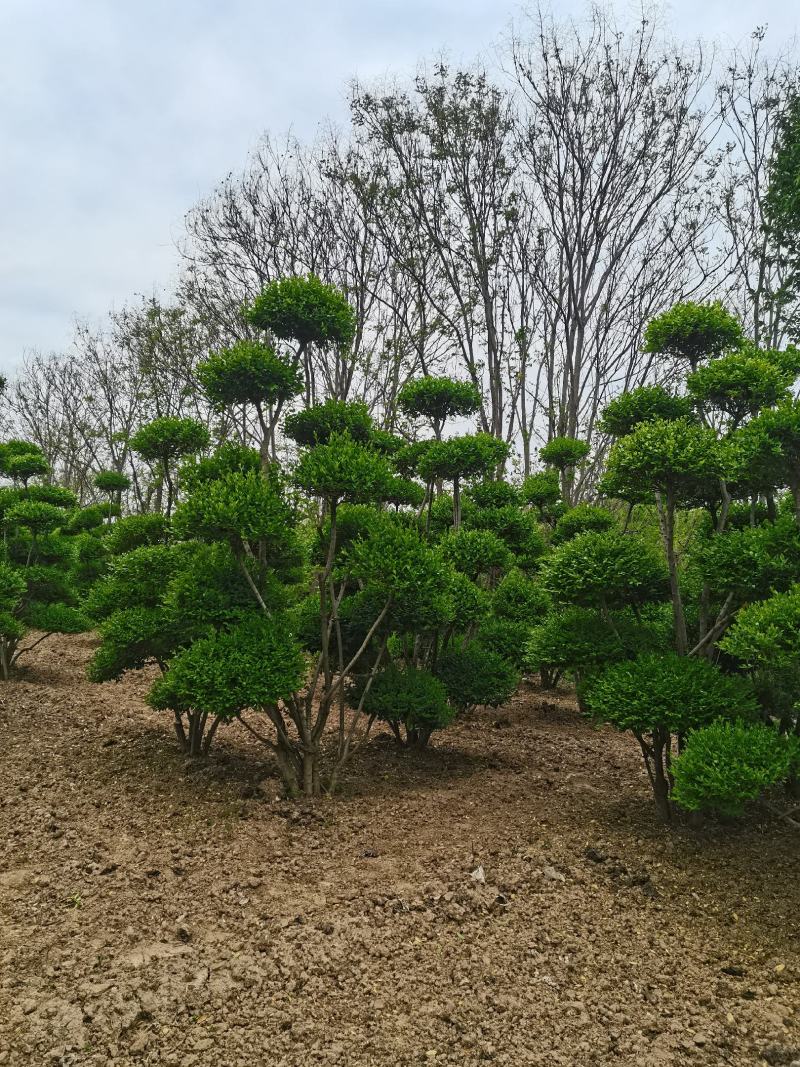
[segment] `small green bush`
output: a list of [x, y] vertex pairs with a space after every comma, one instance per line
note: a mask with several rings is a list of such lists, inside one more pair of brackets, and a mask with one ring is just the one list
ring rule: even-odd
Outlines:
[[672, 798], [684, 809], [714, 811], [727, 816], [741, 816], [747, 803], [758, 799], [765, 790], [787, 779], [800, 760], [800, 739], [780, 733], [772, 727], [756, 723], [733, 722], [721, 720], [689, 734], [685, 749], [673, 763], [674, 784]]
[[[390, 724], [399, 741], [404, 730], [406, 742], [410, 745], [423, 746], [427, 744], [432, 733], [447, 726], [454, 718], [454, 710], [448, 703], [447, 692], [442, 682], [428, 671], [423, 669], [408, 667], [402, 669], [392, 666], [375, 675], [364, 699], [363, 708], [366, 713]], [[358, 692], [357, 687], [353, 699]]]
[[476, 642], [471, 642], [463, 648], [452, 648], [442, 655], [436, 665], [435, 674], [443, 682], [450, 702], [460, 713], [483, 705], [495, 707], [507, 703], [516, 691], [520, 680], [519, 672], [506, 658]]
[[618, 524], [613, 513], [605, 508], [588, 504], [580, 504], [567, 510], [557, 520], [552, 539], [552, 545], [558, 545], [570, 540], [579, 534], [587, 532], [601, 532], [612, 529]]

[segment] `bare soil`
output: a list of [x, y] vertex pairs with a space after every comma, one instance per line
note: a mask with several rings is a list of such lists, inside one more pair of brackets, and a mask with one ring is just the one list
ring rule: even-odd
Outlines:
[[547, 694], [527, 685], [508, 709], [480, 712], [442, 734], [426, 754], [405, 752], [380, 733], [349, 770], [340, 796], [309, 807], [282, 801], [274, 766], [239, 725], [220, 729], [210, 761], [194, 768], [179, 754], [169, 721], [143, 704], [148, 677], [132, 676], [121, 684], [91, 685], [83, 677], [92, 639], [56, 638], [40, 646], [26, 671], [0, 689], [0, 1064], [175, 1065], [182, 1067], [473, 1065], [789, 1065], [800, 1057], [800, 840], [776, 822], [659, 826], [634, 742], [583, 723], [567, 693]]

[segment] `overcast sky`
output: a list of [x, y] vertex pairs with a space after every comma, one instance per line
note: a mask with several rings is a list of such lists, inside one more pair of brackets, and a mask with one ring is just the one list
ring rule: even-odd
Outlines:
[[[506, 0], [134, 0], [0, 0], [0, 371], [12, 371], [26, 349], [57, 350], [68, 346], [75, 315], [95, 320], [136, 293], [170, 286], [178, 260], [175, 245], [184, 213], [229, 171], [239, 169], [264, 130], [310, 136], [324, 117], [344, 119], [348, 79], [412, 73], [417, 62], [445, 48], [455, 60], [488, 53], [520, 9]], [[773, 43], [794, 35], [800, 23], [797, 0], [675, 0], [666, 9], [675, 35], [710, 38], [725, 44], [744, 39], [757, 24], [768, 24]], [[552, 0], [557, 15], [584, 11], [583, 0]]]

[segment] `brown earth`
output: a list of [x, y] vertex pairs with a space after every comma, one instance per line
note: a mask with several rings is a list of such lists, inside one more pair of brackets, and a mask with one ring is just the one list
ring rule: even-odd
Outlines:
[[0, 691], [0, 1064], [160, 1064], [193, 1067], [328, 1065], [634, 1065], [789, 1064], [800, 1057], [800, 841], [777, 823], [662, 827], [656, 823], [637, 751], [629, 739], [585, 725], [565, 693], [554, 697], [527, 686], [507, 710], [482, 712], [445, 732], [421, 758], [379, 735], [352, 768], [340, 796], [311, 807], [283, 802], [270, 762], [238, 725], [220, 730], [212, 759], [199, 769], [186, 765], [165, 718], [144, 706], [145, 676], [97, 687], [83, 679], [90, 638], [63, 638], [41, 645], [26, 671]]

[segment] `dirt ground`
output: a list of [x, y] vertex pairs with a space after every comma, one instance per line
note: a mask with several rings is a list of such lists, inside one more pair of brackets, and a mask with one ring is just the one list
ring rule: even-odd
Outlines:
[[40, 647], [24, 673], [0, 692], [0, 1064], [160, 1064], [182, 1067], [473, 1065], [789, 1065], [800, 1057], [800, 839], [776, 823], [662, 827], [656, 824], [637, 750], [629, 739], [593, 729], [579, 718], [567, 694], [543, 694], [529, 684], [508, 709], [482, 712], [442, 734], [423, 758], [378, 735], [350, 771], [341, 796], [312, 807], [286, 803], [264, 751], [237, 724], [220, 730], [212, 759], [196, 770], [178, 752], [168, 719], [143, 705], [146, 677], [94, 686], [83, 678], [91, 638], [55, 638]]

